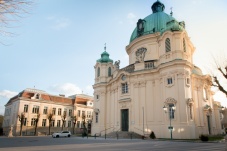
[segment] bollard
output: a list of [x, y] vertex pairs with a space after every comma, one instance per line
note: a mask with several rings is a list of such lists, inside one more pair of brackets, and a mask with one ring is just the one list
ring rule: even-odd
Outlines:
[[106, 138], [106, 133], [105, 135], [105, 140]]
[[96, 133], [95, 135], [95, 140], [96, 138]]
[[131, 136], [131, 141], [132, 139], [132, 133], [130, 134]]

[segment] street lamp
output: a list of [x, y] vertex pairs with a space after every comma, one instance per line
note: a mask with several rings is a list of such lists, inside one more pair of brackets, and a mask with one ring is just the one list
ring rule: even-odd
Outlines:
[[[175, 104], [171, 104], [170, 106], [169, 104], [169, 111], [170, 117], [169, 115], [170, 121], [170, 126], [168, 128], [170, 131], [170, 135], [172, 140], [172, 132], [173, 128], [171, 124], [171, 120], [174, 118], [174, 114], [173, 114], [176, 108], [174, 105]], [[167, 108], [164, 104], [163, 110], [166, 112], [164, 113], [168, 113]]]

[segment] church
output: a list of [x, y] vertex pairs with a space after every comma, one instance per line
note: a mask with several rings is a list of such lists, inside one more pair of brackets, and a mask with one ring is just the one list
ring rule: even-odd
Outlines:
[[195, 48], [188, 35], [186, 30], [184, 21], [178, 21], [173, 17], [172, 12], [168, 14], [164, 12], [165, 5], [158, 0], [151, 5], [152, 13], [143, 19], [139, 19], [129, 41], [129, 43], [126, 47], [126, 51], [129, 57], [129, 63], [127, 67], [119, 68], [120, 61], [115, 61], [111, 60], [106, 50], [101, 54], [101, 58], [96, 61], [95, 67], [95, 82], [93, 86], [94, 90], [94, 111], [92, 125], [92, 135], [98, 134], [103, 135], [118, 131], [133, 132], [143, 136], [149, 135], [153, 131], [157, 138], [191, 139], [199, 138], [199, 135], [204, 134], [213, 135], [222, 133], [220, 117], [220, 103], [213, 100], [214, 93], [211, 90], [211, 76], [203, 74], [200, 68], [193, 64], [193, 56]]

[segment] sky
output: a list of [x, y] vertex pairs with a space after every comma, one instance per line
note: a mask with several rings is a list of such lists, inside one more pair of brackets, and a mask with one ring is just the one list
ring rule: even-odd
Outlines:
[[[0, 77], [0, 114], [4, 114], [4, 106], [10, 98], [27, 88], [34, 88], [42, 90], [54, 95], [63, 94], [67, 96], [81, 93], [93, 95], [94, 73], [94, 67], [96, 60], [100, 58], [100, 54], [104, 51], [104, 45], [106, 42], [107, 50], [112, 60], [121, 60], [120, 68], [124, 67], [128, 65], [128, 57], [125, 48], [129, 43], [131, 34], [136, 26], [137, 19], [144, 18], [152, 13], [151, 6], [156, 0], [82, 0], [36, 0], [30, 7], [27, 14], [25, 14], [16, 21], [9, 23], [10, 27], [4, 30], [14, 33], [12, 36], [0, 36], [0, 68], [1, 72]], [[168, 15], [172, 6], [173, 13], [173, 17], [180, 21], [185, 21], [188, 34], [192, 42], [196, 48], [193, 59], [195, 65], [201, 68], [204, 74], [209, 73], [214, 70], [212, 63], [215, 57], [224, 59], [227, 51], [225, 46], [226, 42], [227, 28], [227, 0], [160, 0], [165, 6], [165, 11]], [[214, 97], [215, 100], [222, 102], [222, 106], [227, 106], [227, 100], [224, 94], [219, 92], [214, 87], [213, 91], [217, 93]], [[227, 89], [227, 81], [222, 81], [225, 85]]]

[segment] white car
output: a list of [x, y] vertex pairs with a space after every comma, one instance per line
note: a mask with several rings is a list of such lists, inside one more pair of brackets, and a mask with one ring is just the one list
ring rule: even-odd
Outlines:
[[53, 138], [64, 137], [70, 137], [71, 136], [71, 132], [69, 131], [63, 131], [61, 132], [53, 133], [52, 136]]

